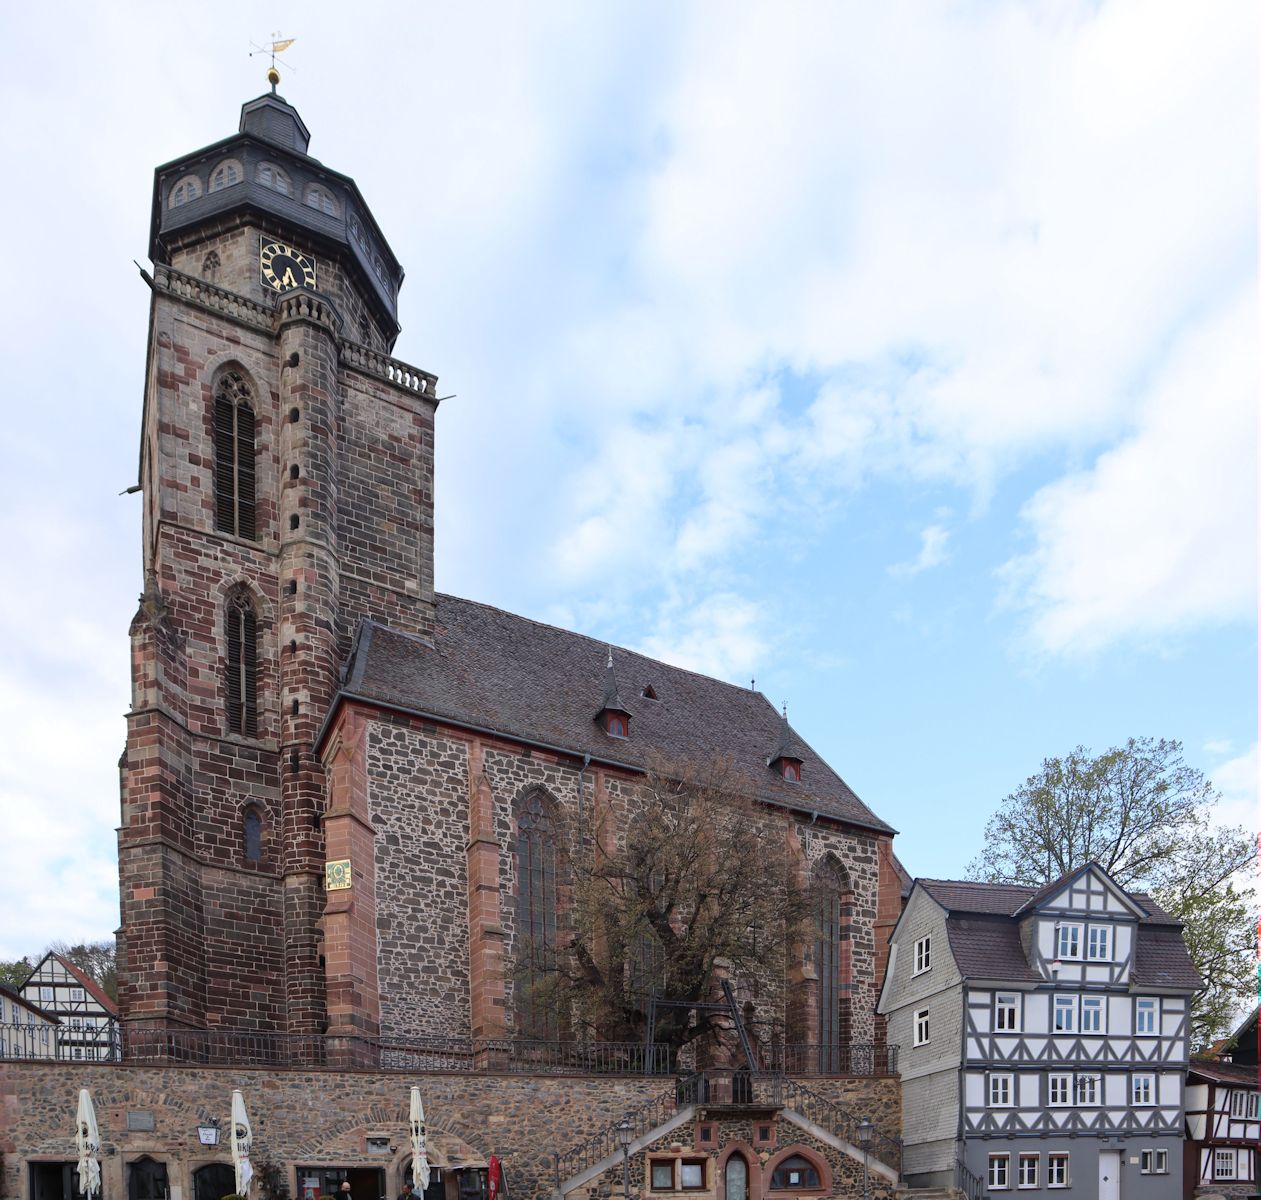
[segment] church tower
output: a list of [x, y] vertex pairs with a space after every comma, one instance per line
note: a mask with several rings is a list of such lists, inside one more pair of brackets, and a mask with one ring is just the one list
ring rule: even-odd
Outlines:
[[139, 466], [143, 503], [144, 593], [131, 627], [133, 692], [122, 764], [120, 998], [127, 1030], [231, 1027], [313, 1034], [327, 1026], [327, 995], [355, 991], [358, 970], [343, 949], [325, 947], [326, 780], [314, 748], [361, 617], [428, 639], [433, 629], [433, 444], [436, 377], [391, 358], [402, 270], [353, 181], [309, 156], [309, 132], [296, 110], [277, 94], [273, 91], [243, 105], [238, 133], [156, 169], [151, 224], [152, 290]]

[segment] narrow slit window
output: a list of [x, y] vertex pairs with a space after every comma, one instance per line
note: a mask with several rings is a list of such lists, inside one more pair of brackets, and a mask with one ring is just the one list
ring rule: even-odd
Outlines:
[[226, 609], [226, 689], [227, 723], [229, 732], [250, 736], [257, 735], [257, 621], [253, 606], [247, 593], [240, 589], [231, 598]]

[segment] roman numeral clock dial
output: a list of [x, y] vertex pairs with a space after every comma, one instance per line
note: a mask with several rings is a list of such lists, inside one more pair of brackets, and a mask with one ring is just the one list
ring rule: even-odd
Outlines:
[[263, 283], [279, 293], [302, 287], [314, 289], [316, 285], [315, 263], [312, 259], [298, 250], [282, 242], [265, 242], [260, 245], [260, 272]]

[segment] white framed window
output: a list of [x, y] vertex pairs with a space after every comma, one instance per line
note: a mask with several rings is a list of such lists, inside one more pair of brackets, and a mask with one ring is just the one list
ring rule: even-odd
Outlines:
[[1261, 1108], [1261, 1094], [1256, 1092], [1248, 1093], [1248, 1098], [1247, 1115], [1249, 1119], [1257, 1119], [1259, 1114], [1259, 1108]]
[[1242, 1118], [1245, 1117], [1247, 1104], [1247, 1093], [1241, 1090], [1232, 1090], [1230, 1094], [1230, 1113], [1232, 1117]]
[[996, 1031], [1010, 1032], [1019, 1030], [1020, 997], [1018, 993], [997, 993], [995, 997], [995, 1012], [994, 1027]]
[[209, 190], [215, 192], [237, 184], [242, 180], [243, 174], [240, 161], [229, 159], [218, 165], [211, 174]]
[[71, 1001], [83, 1001], [85, 997], [84, 989], [80, 987], [72, 987], [70, 990], [70, 997]]
[[1047, 1187], [1066, 1187], [1070, 1186], [1069, 1163], [1069, 1155], [1065, 1153], [1048, 1153]]
[[1021, 1188], [1034, 1188], [1038, 1186], [1039, 1178], [1040, 1154], [1021, 1153], [1018, 1160], [1017, 1186]]
[[1010, 1154], [990, 1154], [988, 1158], [988, 1187], [996, 1189], [1005, 1189], [1010, 1187]]
[[1072, 1075], [1065, 1073], [1053, 1073], [1048, 1076], [1048, 1101], [1051, 1106], [1066, 1106], [1072, 1104]]
[[1076, 1031], [1077, 1003], [1077, 997], [1057, 995], [1053, 1001], [1053, 1030], [1058, 1033], [1070, 1033]]
[[1087, 937], [1087, 959], [1095, 961], [1112, 961], [1112, 932], [1111, 927], [1106, 925], [1098, 926], [1088, 926]]
[[914, 965], [913, 975], [918, 975], [931, 969], [931, 936], [926, 936], [917, 940], [915, 944]]
[[1080, 959], [1081, 953], [1082, 925], [1074, 923], [1064, 923], [1057, 926], [1057, 957], [1061, 959]]
[[168, 201], [168, 208], [178, 207], [201, 196], [202, 192], [200, 180], [196, 176], [190, 175], [180, 179], [170, 191]]
[[1104, 1028], [1103, 1018], [1105, 1006], [1104, 998], [1097, 996], [1084, 996], [1081, 1002], [1081, 1012], [1080, 1029], [1082, 1033], [1096, 1033], [1103, 1032]]
[[1148, 1073], [1132, 1075], [1131, 1084], [1131, 1103], [1135, 1106], [1150, 1106], [1155, 1104], [1155, 1075]]
[[1075, 1082], [1076, 1100], [1077, 1105], [1093, 1107], [1099, 1105], [1100, 1083], [1100, 1076], [1096, 1074], [1081, 1074], [1076, 1076]]
[[990, 1107], [999, 1108], [1012, 1107], [1013, 1077], [1010, 1073], [995, 1073], [988, 1076], [988, 1103]]
[[1135, 1034], [1155, 1034], [1158, 1008], [1158, 1001], [1153, 998], [1140, 998], [1136, 1000], [1135, 1013]]
[[914, 1015], [914, 1022], [913, 1037], [915, 1046], [920, 1046], [929, 1043], [929, 1009], [925, 1007], [916, 1011]]
[[317, 184], [309, 184], [305, 192], [305, 202], [308, 206], [318, 210], [329, 216], [337, 216], [337, 205], [332, 195], [325, 189]]
[[1143, 1149], [1140, 1155], [1140, 1174], [1168, 1174], [1168, 1151], [1163, 1149]]
[[267, 162], [258, 164], [255, 170], [255, 180], [263, 186], [288, 196], [293, 196], [293, 186], [288, 173], [275, 164]]
[[1232, 1180], [1236, 1178], [1236, 1152], [1232, 1149], [1216, 1149], [1214, 1153], [1213, 1176], [1214, 1180]]
[[54, 998], [54, 988], [47, 986], [41, 986], [39, 990], [41, 1003], [52, 1002]]

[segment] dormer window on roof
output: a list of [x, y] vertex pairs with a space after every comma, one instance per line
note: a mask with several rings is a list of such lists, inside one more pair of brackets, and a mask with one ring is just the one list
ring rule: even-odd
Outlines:
[[783, 711], [778, 741], [766, 760], [768, 767], [775, 771], [785, 782], [800, 783], [804, 759], [804, 751], [788, 723], [785, 706]]
[[620, 701], [613, 664], [612, 650], [610, 646], [606, 664], [604, 694], [602, 706], [594, 716], [609, 737], [629, 738], [630, 713]]

